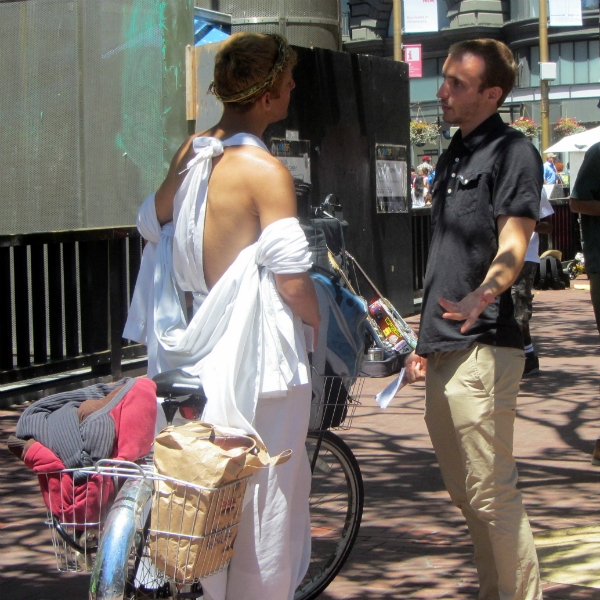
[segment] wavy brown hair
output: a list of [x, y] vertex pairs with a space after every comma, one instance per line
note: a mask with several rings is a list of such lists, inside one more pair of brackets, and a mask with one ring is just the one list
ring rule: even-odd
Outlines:
[[212, 88], [215, 96], [239, 112], [246, 112], [262, 94], [269, 92], [279, 98], [284, 73], [287, 68], [295, 65], [297, 56], [295, 52], [284, 38], [276, 34], [260, 34], [241, 32], [233, 35], [223, 43], [215, 58], [214, 78]]

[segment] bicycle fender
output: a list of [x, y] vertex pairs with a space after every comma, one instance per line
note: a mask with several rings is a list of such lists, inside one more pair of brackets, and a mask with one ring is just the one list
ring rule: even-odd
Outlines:
[[129, 554], [134, 540], [138, 521], [138, 517], [146, 504], [150, 500], [153, 490], [152, 481], [139, 478], [130, 478], [124, 484], [117, 496], [106, 519], [104, 530], [99, 546], [91, 577], [89, 595], [89, 600], [122, 600], [125, 592]]

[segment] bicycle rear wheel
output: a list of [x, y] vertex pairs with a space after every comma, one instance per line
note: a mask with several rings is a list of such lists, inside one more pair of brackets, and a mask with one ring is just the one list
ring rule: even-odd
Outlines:
[[312, 549], [310, 563], [307, 574], [295, 593], [295, 600], [313, 600], [329, 585], [342, 567], [350, 553], [358, 533], [363, 512], [364, 494], [362, 478], [359, 466], [349, 447], [337, 436], [329, 431], [308, 433], [306, 444], [309, 460], [313, 460], [316, 448], [318, 453], [312, 477], [310, 503]]

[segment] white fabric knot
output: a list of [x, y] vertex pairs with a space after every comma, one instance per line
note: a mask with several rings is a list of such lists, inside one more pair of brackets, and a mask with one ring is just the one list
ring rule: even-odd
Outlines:
[[207, 137], [198, 137], [193, 140], [192, 146], [196, 154], [187, 164], [187, 169], [189, 170], [203, 160], [221, 155], [223, 152], [223, 145], [221, 141], [215, 138]]

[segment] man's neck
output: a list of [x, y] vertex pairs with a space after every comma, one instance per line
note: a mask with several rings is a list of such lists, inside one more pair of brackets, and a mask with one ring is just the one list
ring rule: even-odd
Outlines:
[[489, 112], [481, 116], [481, 118], [474, 123], [472, 122], [464, 125], [459, 125], [461, 132], [463, 138], [470, 134], [472, 132], [484, 122], [492, 116], [497, 113], [497, 109], [492, 112]]
[[245, 113], [239, 113], [227, 107], [225, 107], [222, 117], [215, 127], [211, 131], [212, 135], [220, 139], [226, 139], [238, 133], [248, 133], [261, 138], [269, 123], [263, 118], [253, 109]]

